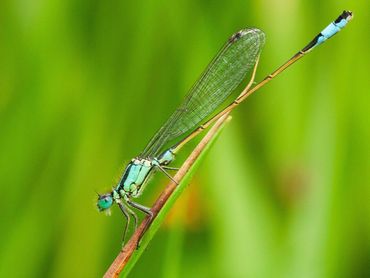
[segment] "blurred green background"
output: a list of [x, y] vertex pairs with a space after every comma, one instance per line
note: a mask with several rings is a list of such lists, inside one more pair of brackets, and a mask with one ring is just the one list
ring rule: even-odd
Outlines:
[[[1, 228], [0, 277], [101, 277], [119, 250], [124, 222], [121, 213], [114, 207], [111, 218], [98, 213], [95, 206], [96, 193], [108, 190], [116, 183], [125, 164], [140, 152], [153, 134], [170, 114], [217, 51], [232, 33], [246, 26], [256, 26], [265, 31], [267, 39], [261, 58], [256, 80], [260, 80], [298, 50], [346, 8], [355, 11], [354, 20], [341, 33], [306, 57], [257, 93], [233, 113], [233, 120], [224, 130], [179, 202], [132, 272], [132, 277], [370, 277], [370, 127], [369, 68], [370, 64], [369, 1], [295, 1], [291, 0], [271, 1], [196, 1], [190, 0], [166, 1], [4, 1], [0, 2], [0, 140]], [[150, 205], [168, 180], [157, 174], [139, 202]]]

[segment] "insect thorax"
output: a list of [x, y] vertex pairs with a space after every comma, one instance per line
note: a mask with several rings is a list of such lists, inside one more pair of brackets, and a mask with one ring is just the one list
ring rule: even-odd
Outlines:
[[143, 189], [143, 185], [145, 184], [151, 173], [154, 167], [154, 166], [151, 160], [139, 158], [135, 158], [128, 164], [120, 181], [116, 189], [123, 198], [123, 196], [132, 197], [138, 197], [141, 193]]

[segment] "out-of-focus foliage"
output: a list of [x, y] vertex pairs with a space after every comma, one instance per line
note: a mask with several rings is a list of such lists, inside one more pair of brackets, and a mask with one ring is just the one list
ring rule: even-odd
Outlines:
[[[3, 1], [0, 5], [0, 142], [1, 229], [0, 277], [100, 277], [118, 252], [123, 228], [123, 218], [116, 207], [111, 218], [100, 215], [95, 208], [96, 191], [108, 190], [115, 184], [125, 163], [139, 153], [153, 134], [169, 115], [229, 35], [245, 26], [257, 26], [265, 31], [267, 39], [260, 61], [257, 80], [261, 79], [293, 54], [344, 9], [354, 10], [355, 17], [345, 30], [309, 55], [255, 95], [235, 111], [233, 121], [226, 127], [193, 181], [175, 207], [173, 214], [153, 240], [132, 272], [133, 277], [370, 277], [370, 172], [369, 23], [369, 1], [192, 1]], [[152, 180], [140, 202], [150, 205], [161, 190], [165, 178], [159, 174]]]

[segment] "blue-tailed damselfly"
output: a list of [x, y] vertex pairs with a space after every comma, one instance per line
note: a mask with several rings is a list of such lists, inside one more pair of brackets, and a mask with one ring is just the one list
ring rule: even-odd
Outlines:
[[[185, 144], [219, 118], [233, 109], [255, 91], [259, 89], [283, 71], [317, 46], [321, 44], [344, 28], [352, 17], [352, 12], [344, 11], [335, 21], [331, 23], [300, 51], [276, 70], [266, 77], [258, 84], [251, 88], [257, 66], [260, 53], [265, 41], [265, 34], [257, 28], [248, 28], [235, 33], [222, 48], [190, 90], [182, 103], [153, 137], [142, 153], [127, 165], [118, 184], [111, 192], [98, 196], [97, 206], [100, 211], [104, 211], [108, 209], [116, 202], [127, 220], [124, 232], [124, 239], [132, 216], [137, 227], [138, 218], [131, 208], [137, 209], [152, 217], [152, 211], [148, 208], [131, 200], [140, 196], [149, 177], [155, 170], [159, 170], [173, 180], [167, 170], [177, 170], [168, 166], [174, 159], [176, 154], [181, 148]], [[253, 69], [252, 77], [246, 88], [232, 103], [207, 121], [202, 122], [208, 117], [221, 105], [240, 84]], [[177, 138], [181, 139], [169, 148], [163, 148]]]

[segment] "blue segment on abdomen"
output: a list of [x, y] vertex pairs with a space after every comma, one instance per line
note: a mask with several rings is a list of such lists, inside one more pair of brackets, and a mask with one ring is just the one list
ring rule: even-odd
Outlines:
[[345, 27], [348, 22], [346, 19], [343, 19], [336, 23], [334, 23], [334, 22], [328, 25], [321, 33], [322, 36], [319, 37], [317, 41], [317, 45], [321, 44], [322, 43], [333, 36], [337, 33], [344, 27]]
[[321, 33], [324, 37], [329, 38], [335, 34], [339, 31], [340, 31], [340, 28], [333, 23], [332, 23], [328, 25]]
[[335, 24], [340, 28], [341, 28], [345, 27], [348, 22], [348, 20], [344, 19], [342, 19], [342, 20], [336, 23]]

